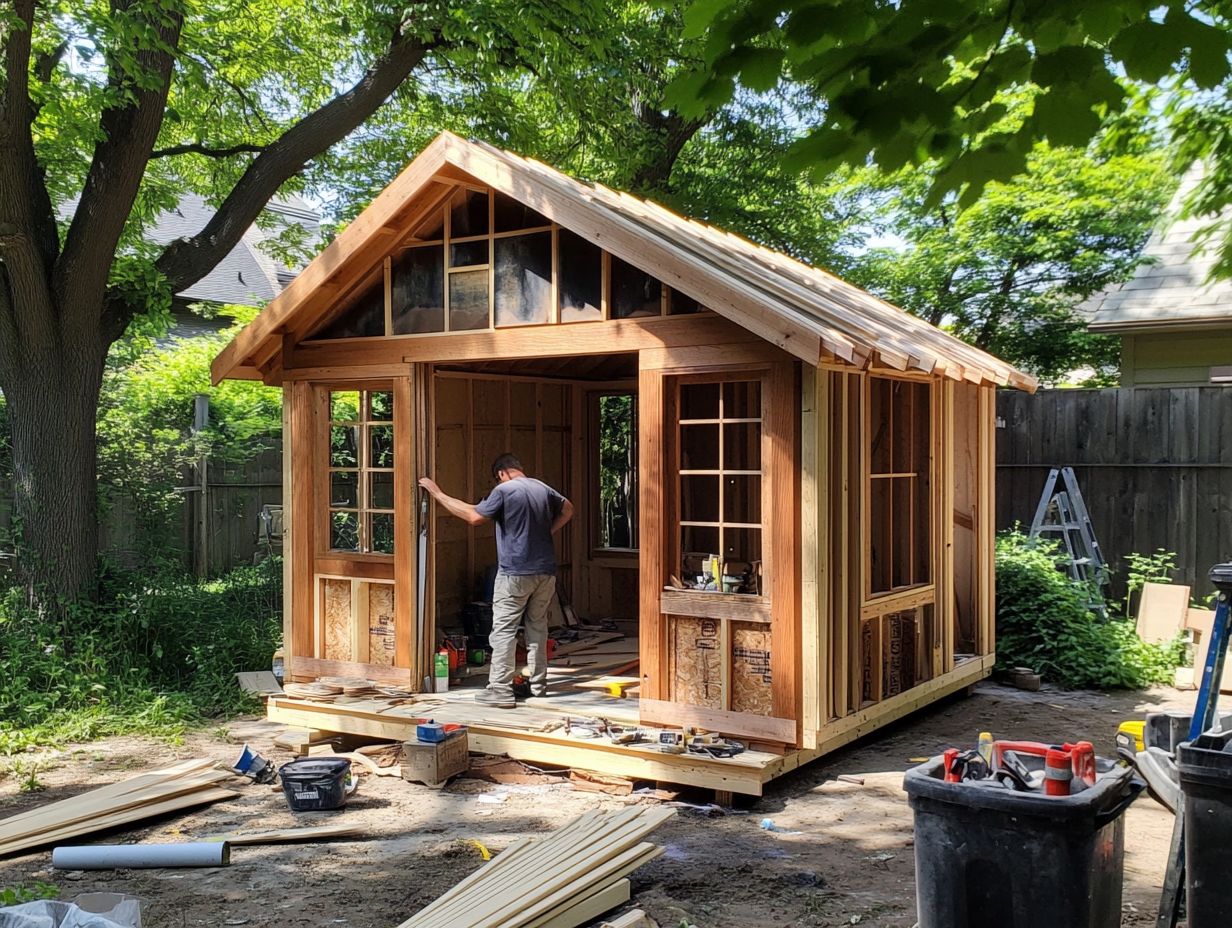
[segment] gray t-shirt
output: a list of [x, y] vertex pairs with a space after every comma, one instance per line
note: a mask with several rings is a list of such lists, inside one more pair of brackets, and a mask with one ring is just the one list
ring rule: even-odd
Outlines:
[[475, 508], [478, 514], [495, 522], [499, 569], [504, 574], [513, 576], [552, 575], [556, 574], [556, 563], [551, 531], [552, 524], [561, 511], [565, 497], [536, 478], [520, 477], [500, 483]]

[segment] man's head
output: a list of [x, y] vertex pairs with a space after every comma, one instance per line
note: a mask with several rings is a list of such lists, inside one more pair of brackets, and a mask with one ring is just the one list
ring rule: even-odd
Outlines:
[[512, 453], [505, 453], [496, 458], [492, 465], [492, 475], [499, 482], [504, 482], [525, 475], [523, 466], [519, 459]]

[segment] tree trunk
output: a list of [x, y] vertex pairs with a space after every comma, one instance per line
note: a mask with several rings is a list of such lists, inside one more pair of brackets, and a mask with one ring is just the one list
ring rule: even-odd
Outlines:
[[94, 345], [74, 344], [71, 353], [53, 349], [26, 351], [16, 376], [4, 377], [14, 465], [14, 495], [20, 575], [33, 600], [56, 611], [74, 601], [97, 596], [96, 568], [98, 551], [96, 461], [96, 418], [102, 379], [104, 352]]

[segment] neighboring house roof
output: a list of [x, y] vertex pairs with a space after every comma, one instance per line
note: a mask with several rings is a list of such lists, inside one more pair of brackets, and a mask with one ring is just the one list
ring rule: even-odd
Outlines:
[[[202, 280], [174, 295], [181, 302], [205, 302], [251, 306], [263, 306], [280, 293], [303, 268], [286, 266], [260, 246], [277, 235], [278, 229], [299, 225], [310, 248], [316, 248], [321, 240], [320, 213], [299, 196], [292, 194], [272, 200], [264, 209], [274, 228], [264, 231], [255, 224], [247, 230], [239, 243]], [[175, 208], [160, 214], [146, 230], [146, 237], [156, 244], [165, 245], [177, 239], [190, 237], [201, 231], [214, 214], [214, 209], [199, 195], [189, 193], [183, 195]], [[70, 217], [78, 204], [73, 199], [57, 210], [63, 218]]]
[[416, 197], [458, 180], [458, 173], [526, 204], [562, 226], [593, 240], [615, 256], [657, 277], [706, 306], [812, 365], [833, 358], [863, 366], [874, 361], [899, 370], [917, 370], [973, 382], [1036, 388], [1036, 379], [845, 281], [732, 234], [680, 216], [655, 203], [572, 178], [541, 163], [446, 132], [438, 136], [321, 254], [214, 359], [213, 379], [254, 374], [258, 359], [268, 356], [284, 332], [303, 332], [325, 312], [347, 283], [371, 273], [405, 229], [407, 207]]
[[1159, 227], [1152, 233], [1142, 253], [1150, 261], [1140, 266], [1133, 277], [1090, 298], [1078, 310], [1090, 318], [1089, 328], [1094, 332], [1113, 333], [1158, 329], [1195, 328], [1232, 325], [1232, 280], [1207, 280], [1216, 258], [1213, 253], [1202, 253], [1197, 241], [1201, 229], [1210, 223], [1210, 217], [1178, 218], [1182, 203], [1201, 180], [1203, 172], [1198, 164], [1185, 174]]
[[[264, 231], [254, 224], [244, 234], [240, 242], [204, 278], [176, 295], [184, 301], [260, 306], [277, 297], [300, 269], [286, 267], [261, 247], [274, 230]], [[157, 244], [166, 244], [178, 238], [189, 237], [201, 231], [215, 211], [203, 198], [195, 194], [185, 194], [174, 209], [160, 215], [148, 231], [147, 236]], [[311, 241], [319, 240], [320, 217], [306, 202], [296, 196], [273, 201], [265, 207], [277, 224], [302, 226]]]

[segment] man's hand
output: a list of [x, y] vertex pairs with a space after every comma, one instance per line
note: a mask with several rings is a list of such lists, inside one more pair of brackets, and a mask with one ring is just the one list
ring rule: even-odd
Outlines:
[[473, 505], [454, 498], [443, 492], [436, 482], [432, 478], [424, 476], [419, 479], [419, 485], [429, 492], [449, 513], [472, 525], [480, 525], [488, 520], [478, 514]]

